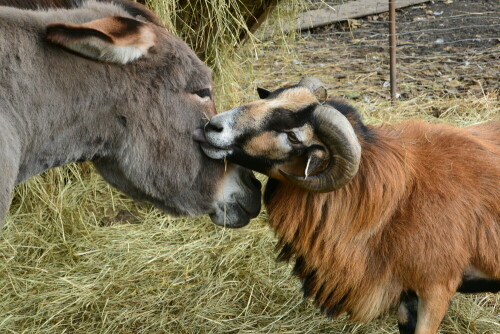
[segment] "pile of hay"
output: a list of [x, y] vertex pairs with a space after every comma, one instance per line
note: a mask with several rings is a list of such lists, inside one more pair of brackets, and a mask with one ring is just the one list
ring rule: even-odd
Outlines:
[[[149, 205], [136, 203], [109, 187], [95, 172], [89, 163], [51, 170], [17, 187], [11, 210], [0, 238], [0, 333], [70, 333], [101, 334], [176, 333], [356, 333], [377, 334], [398, 332], [393, 315], [365, 325], [348, 324], [344, 318], [333, 320], [323, 318], [309, 300], [302, 300], [299, 281], [290, 276], [290, 265], [275, 262], [275, 239], [267, 226], [265, 211], [246, 228], [238, 230], [223, 229], [212, 224], [207, 216], [194, 219], [175, 219], [166, 216]], [[218, 100], [223, 109], [231, 107], [230, 101], [236, 98], [238, 104], [257, 98], [254, 92], [256, 82], [270, 88], [297, 82], [302, 75], [313, 75], [337, 87], [332, 93], [346, 96], [359, 90], [341, 79], [333, 82], [320, 66], [311, 66], [306, 56], [299, 53], [302, 41], [295, 45], [283, 44], [281, 40], [269, 40], [259, 44], [260, 50], [241, 50], [238, 56], [242, 63], [250, 65], [231, 67], [232, 81], [217, 79], [217, 83], [237, 88], [238, 96]], [[498, 94], [494, 92], [431, 100], [424, 95], [416, 96], [392, 106], [383, 96], [388, 94], [382, 86], [374, 84], [372, 88], [380, 97], [370, 97], [369, 104], [361, 99], [352, 100], [370, 124], [417, 117], [436, 122], [449, 122], [463, 126], [499, 117]], [[475, 296], [455, 296], [441, 328], [442, 333], [491, 334], [500, 332], [498, 321], [499, 296], [484, 294]], [[438, 118], [434, 117], [436, 108], [441, 111]], [[223, 89], [218, 90], [219, 95], [224, 97]]]
[[293, 30], [285, 33], [281, 27], [305, 7], [305, 0], [227, 0], [212, 2], [204, 0], [140, 0], [162, 17], [165, 26], [188, 43], [202, 60], [206, 62], [213, 70], [217, 85], [216, 90], [218, 107], [224, 106], [223, 102], [236, 104], [242, 89], [238, 84], [242, 77], [242, 73], [250, 71], [253, 63], [236, 51], [244, 48], [256, 52], [259, 48], [260, 40], [252, 33], [271, 15], [275, 33], [279, 35], [282, 41], [287, 40], [294, 36]]

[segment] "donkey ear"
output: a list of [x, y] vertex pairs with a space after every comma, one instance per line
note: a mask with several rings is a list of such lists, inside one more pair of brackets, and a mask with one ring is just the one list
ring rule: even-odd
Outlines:
[[79, 54], [96, 60], [122, 64], [125, 64], [135, 60], [145, 55], [148, 51], [156, 42], [156, 36], [152, 29], [145, 23], [134, 19], [122, 17], [108, 17], [81, 24], [59, 23], [52, 23], [47, 26], [46, 31], [46, 36], [47, 40]]
[[264, 99], [268, 97], [271, 93], [272, 92], [268, 90], [260, 87], [257, 87], [257, 92], [259, 96], [259, 98]]

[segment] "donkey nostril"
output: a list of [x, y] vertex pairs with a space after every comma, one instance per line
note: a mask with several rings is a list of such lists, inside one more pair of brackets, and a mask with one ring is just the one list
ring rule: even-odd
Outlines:
[[215, 124], [213, 122], [209, 122], [205, 125], [205, 129], [206, 133], [208, 131], [221, 132], [223, 131], [223, 127], [221, 125]]

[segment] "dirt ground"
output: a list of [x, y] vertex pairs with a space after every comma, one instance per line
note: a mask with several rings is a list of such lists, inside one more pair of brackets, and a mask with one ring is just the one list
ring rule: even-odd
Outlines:
[[[441, 99], [471, 96], [498, 95], [499, 90], [500, 54], [500, 2], [492, 0], [475, 1], [469, 0], [433, 1], [397, 10], [398, 64], [398, 91], [400, 99], [406, 100], [424, 96], [428, 99]], [[302, 33], [302, 40], [291, 48], [297, 54], [291, 57], [271, 41], [263, 52], [266, 56], [256, 62], [257, 68], [264, 72], [269, 81], [262, 82], [262, 86], [275, 87], [275, 82], [283, 82], [284, 76], [294, 73], [291, 82], [303, 74], [318, 76], [341, 96], [348, 99], [370, 101], [378, 98], [389, 99], [388, 18], [388, 12], [334, 24]], [[269, 54], [274, 54], [274, 59], [270, 60]]]

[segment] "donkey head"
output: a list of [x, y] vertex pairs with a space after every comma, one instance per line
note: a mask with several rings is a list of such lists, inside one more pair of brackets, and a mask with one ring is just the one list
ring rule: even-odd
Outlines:
[[[206, 157], [192, 138], [193, 131], [216, 113], [212, 95], [211, 72], [185, 43], [168, 32], [153, 13], [140, 4], [127, 0], [95, 1], [54, 0], [40, 2], [50, 9], [31, 12], [12, 11], [12, 15], [19, 15], [19, 22], [25, 22], [24, 16], [29, 16], [29, 24], [39, 30], [44, 41], [36, 44], [41, 50], [33, 61], [36, 72], [29, 81], [36, 85], [44, 85], [46, 96], [32, 96], [33, 102], [47, 110], [47, 115], [61, 114], [60, 125], [56, 131], [62, 128], [76, 132], [70, 143], [65, 143], [67, 150], [86, 152], [81, 160], [91, 160], [105, 179], [117, 188], [136, 199], [148, 201], [170, 214], [192, 216], [208, 213], [216, 224], [232, 227], [244, 226], [260, 211], [260, 184], [248, 170]], [[0, 0], [0, 4], [24, 8], [37, 4], [27, 0]]]

